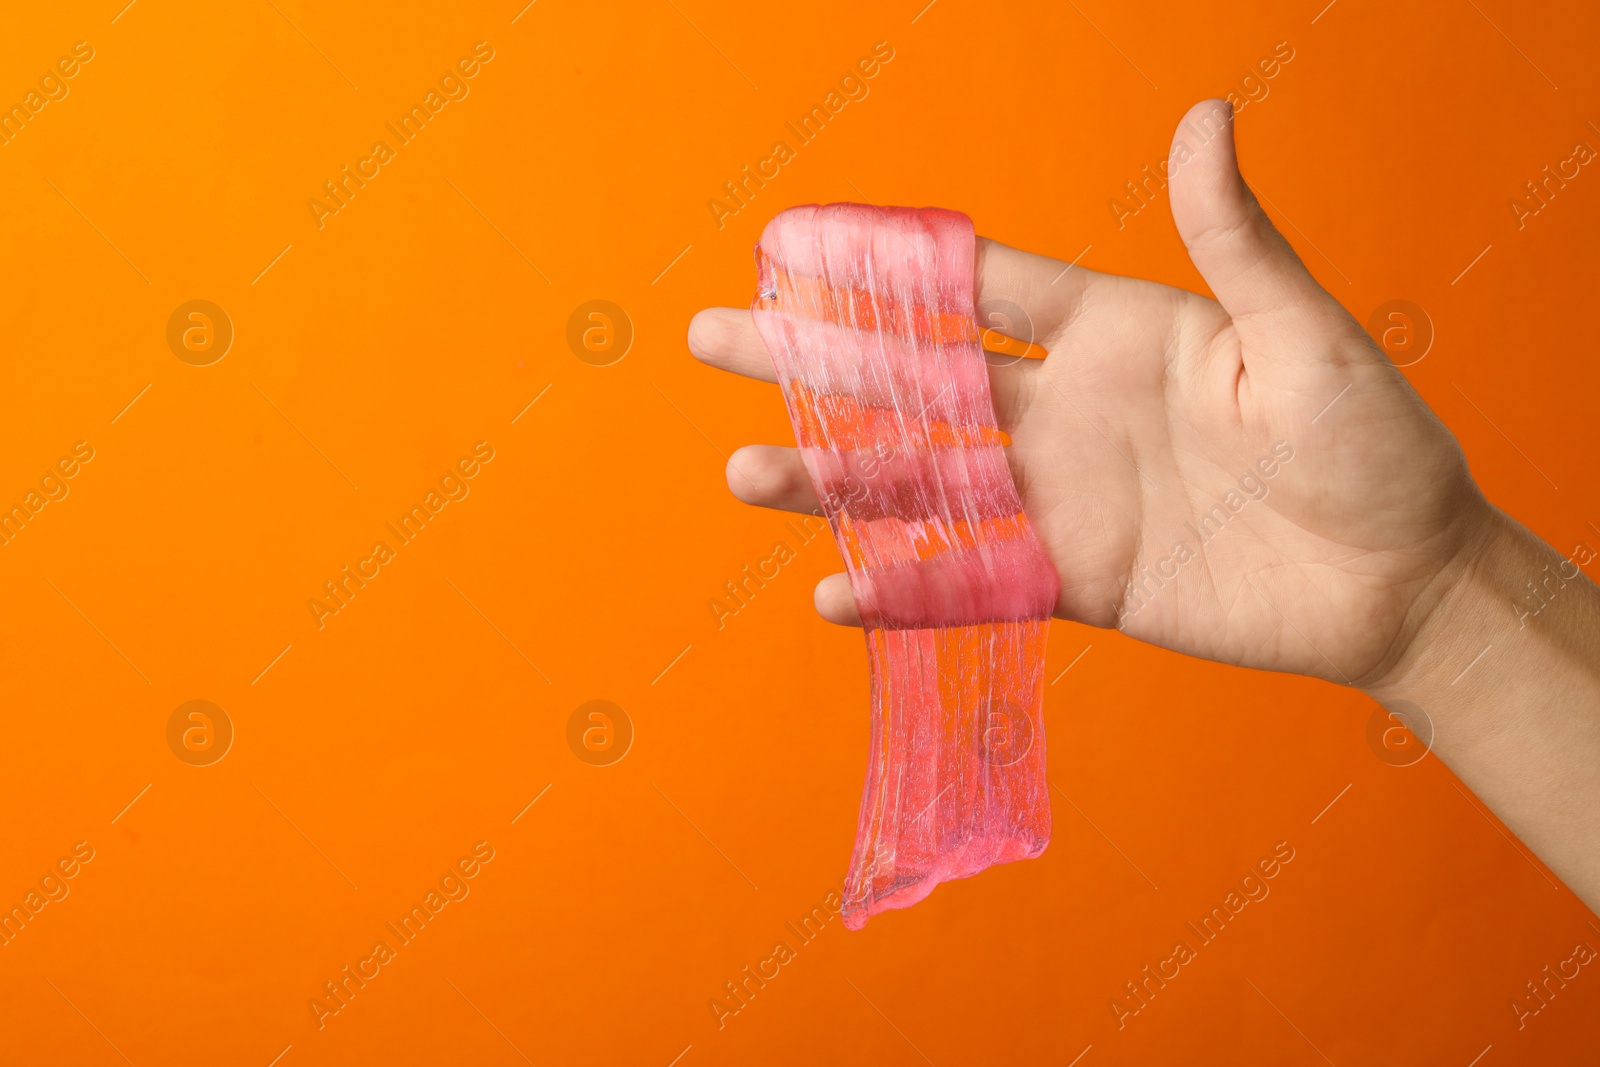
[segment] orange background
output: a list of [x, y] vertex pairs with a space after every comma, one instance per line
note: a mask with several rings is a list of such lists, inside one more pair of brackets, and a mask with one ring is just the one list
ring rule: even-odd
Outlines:
[[[1296, 53], [1238, 117], [1244, 170], [1312, 270], [1360, 319], [1393, 298], [1424, 307], [1438, 337], [1408, 377], [1460, 437], [1485, 492], [1563, 551], [1600, 542], [1595, 522], [1593, 272], [1600, 180], [1588, 167], [1520, 230], [1507, 200], [1580, 141], [1600, 147], [1593, 7], [1506, 3], [1214, 5], [827, 3], [803, 7], [705, 0], [367, 5], [252, 0], [226, 5], [110, 1], [32, 5], [0, 34], [0, 101], [19, 100], [80, 39], [96, 54], [1, 154], [0, 502], [18, 501], [81, 439], [96, 455], [1, 553], [0, 902], [17, 902], [80, 840], [96, 855], [0, 954], [1, 1061], [20, 1064], [673, 1063], [1472, 1063], [1592, 1063], [1600, 979], [1587, 968], [1519, 1032], [1510, 1001], [1583, 940], [1600, 947], [1597, 920], [1494, 824], [1435, 759], [1391, 767], [1367, 743], [1370, 699], [1327, 684], [1200, 663], [1070, 623], [1052, 628], [1046, 703], [1056, 834], [1045, 856], [951, 885], [852, 934], [833, 922], [720, 1030], [708, 1003], [841, 881], [852, 841], [866, 750], [867, 676], [861, 636], [815, 618], [811, 585], [840, 564], [827, 539], [809, 546], [719, 631], [706, 602], [785, 535], [782, 516], [737, 505], [723, 485], [724, 455], [743, 443], [792, 441], [776, 390], [697, 365], [683, 345], [695, 309], [750, 301], [754, 238], [782, 206], [831, 199], [962, 208], [989, 236], [1095, 267], [1201, 289], [1161, 199], [1118, 228], [1106, 202], [1165, 151], [1187, 105], [1228, 91], [1282, 40]], [[1296, 850], [1272, 888], [1120, 1031], [1108, 1003], [1281, 840]], [[481, 439], [496, 458], [321, 631], [305, 605]], [[480, 840], [496, 850], [470, 887], [320, 1030], [308, 1004]], [[722, 230], [705, 204], [883, 40], [895, 59]], [[481, 40], [495, 58], [321, 230], [305, 205]], [[191, 298], [225, 308], [237, 337], [220, 363], [191, 367], [167, 348], [167, 317]], [[591, 698], [622, 706], [637, 735], [620, 763], [588, 767], [567, 747], [567, 717]], [[597, 368], [568, 349], [567, 316], [591, 298], [624, 307], [637, 335], [625, 359]], [[191, 767], [167, 747], [168, 716], [196, 698], [225, 708], [237, 737], [220, 763]]]

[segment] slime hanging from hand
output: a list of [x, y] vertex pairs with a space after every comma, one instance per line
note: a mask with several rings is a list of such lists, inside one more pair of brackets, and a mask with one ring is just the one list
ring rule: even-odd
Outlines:
[[1025, 514], [1005, 459], [974, 318], [975, 238], [971, 219], [957, 211], [836, 204], [790, 208], [769, 223], [756, 249], [759, 287], [753, 318], [775, 365], [802, 457], [835, 534], [865, 628], [870, 660], [872, 723], [868, 771], [844, 898], [844, 924], [857, 930], [878, 911], [914, 905], [939, 883], [1043, 852], [1051, 833], [1041, 706], [1046, 636], [1059, 581]]

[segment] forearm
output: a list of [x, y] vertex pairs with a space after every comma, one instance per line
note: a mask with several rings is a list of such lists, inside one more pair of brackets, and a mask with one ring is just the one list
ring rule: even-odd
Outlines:
[[1371, 694], [1392, 709], [1403, 711], [1403, 700], [1427, 713], [1434, 729], [1433, 750], [1592, 910], [1600, 911], [1600, 590], [1578, 567], [1587, 557], [1565, 557], [1498, 510], [1490, 508], [1480, 549], [1466, 559], [1421, 626], [1401, 662]]

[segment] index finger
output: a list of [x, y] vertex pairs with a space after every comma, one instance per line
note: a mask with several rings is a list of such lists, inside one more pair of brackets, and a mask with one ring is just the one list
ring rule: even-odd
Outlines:
[[[976, 251], [976, 310], [984, 350], [1000, 355], [1025, 358], [1043, 358], [1047, 353], [1041, 341], [1072, 320], [1087, 290], [1104, 276], [1077, 264], [1023, 251], [993, 240], [978, 236]], [[775, 370], [746, 309], [717, 308], [699, 312], [691, 323], [687, 340], [692, 353], [703, 361], [744, 376], [774, 383]]]

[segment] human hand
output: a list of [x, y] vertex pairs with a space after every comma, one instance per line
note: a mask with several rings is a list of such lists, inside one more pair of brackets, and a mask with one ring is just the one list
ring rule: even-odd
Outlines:
[[[1476, 490], [1456, 441], [1351, 316], [1315, 281], [1257, 204], [1236, 167], [1230, 105], [1214, 99], [1191, 108], [1174, 143], [1170, 196], [1179, 233], [1217, 300], [1156, 283], [1106, 275], [980, 239], [977, 258], [978, 309], [1010, 303], [1024, 310], [1048, 359], [992, 359], [990, 377], [998, 424], [1012, 438], [1007, 453], [1027, 514], [1062, 578], [1057, 617], [1106, 627], [1170, 649], [1227, 663], [1312, 675], [1369, 688], [1382, 686], [1426, 620], [1491, 532], [1494, 511]], [[819, 511], [819, 502], [795, 448], [750, 445], [729, 460], [729, 488], [746, 503], [801, 512]], [[775, 371], [747, 309], [701, 311], [689, 328], [689, 348], [704, 362], [770, 383]], [[860, 624], [846, 577], [840, 572], [818, 584], [817, 609], [835, 623]]]

